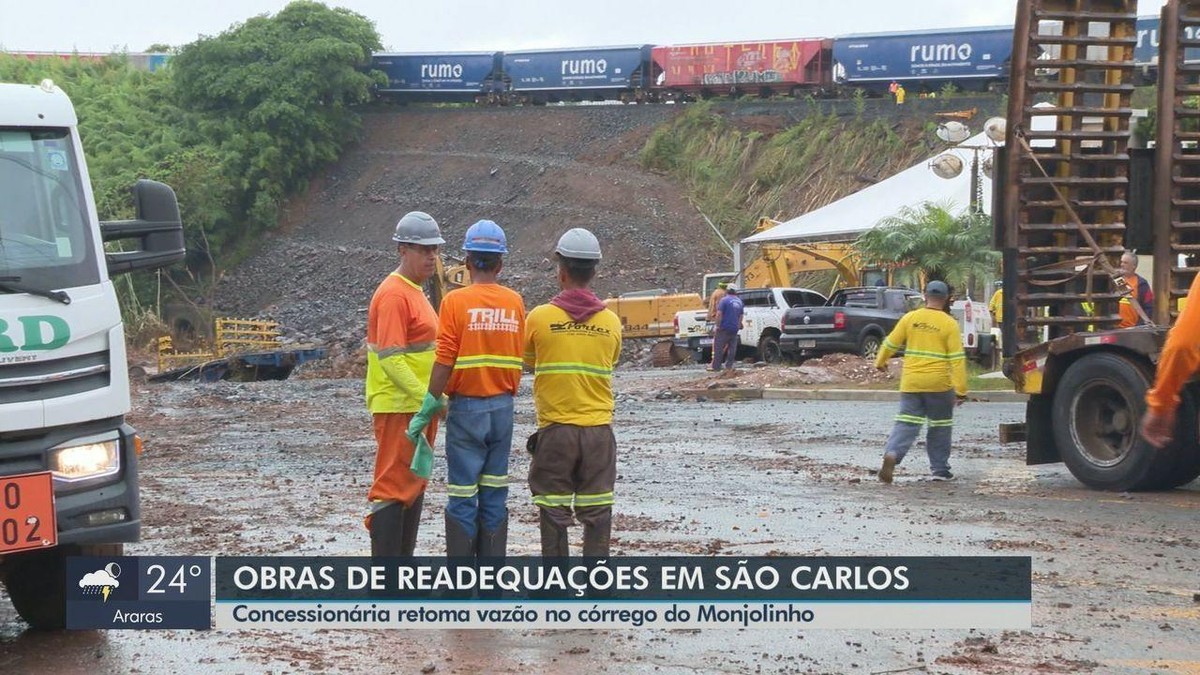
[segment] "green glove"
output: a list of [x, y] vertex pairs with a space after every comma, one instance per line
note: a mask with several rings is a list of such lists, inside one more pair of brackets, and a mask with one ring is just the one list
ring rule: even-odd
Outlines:
[[424, 400], [419, 411], [414, 414], [407, 431], [407, 435], [416, 443], [415, 437], [421, 435], [434, 417], [444, 409], [445, 405], [444, 401], [435, 398], [430, 393], [426, 392]]
[[418, 434], [413, 441], [416, 447], [410, 467], [411, 471], [420, 478], [427, 479], [431, 476], [433, 463], [433, 450], [429, 443], [423, 434]]
[[413, 417], [408, 428], [407, 435], [416, 448], [410, 467], [414, 474], [423, 479], [428, 479], [432, 473], [433, 455], [433, 450], [425, 436], [425, 431], [434, 416], [441, 412], [445, 407], [445, 401], [434, 397], [427, 392], [421, 408]]

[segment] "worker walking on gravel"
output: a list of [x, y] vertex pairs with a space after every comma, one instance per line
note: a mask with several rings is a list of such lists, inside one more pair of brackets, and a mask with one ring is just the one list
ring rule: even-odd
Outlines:
[[[415, 448], [407, 433], [410, 420], [422, 408], [434, 359], [438, 317], [422, 290], [422, 284], [434, 274], [439, 247], [444, 241], [437, 223], [430, 215], [420, 212], [409, 212], [397, 223], [393, 237], [400, 259], [399, 266], [380, 284], [371, 301], [367, 323], [367, 347], [366, 402], [372, 415], [377, 447], [373, 482], [368, 493], [371, 511], [365, 522], [370, 533], [372, 556], [410, 556], [414, 553], [426, 482], [409, 470]], [[432, 445], [438, 425], [433, 421], [425, 431], [426, 438]]]
[[876, 368], [886, 372], [888, 360], [902, 348], [905, 352], [900, 387], [900, 409], [887, 442], [879, 475], [881, 481], [891, 484], [895, 467], [904, 459], [924, 424], [928, 423], [926, 446], [933, 480], [953, 480], [949, 462], [954, 408], [964, 400], [967, 392], [967, 375], [961, 335], [957, 321], [945, 311], [949, 293], [948, 285], [941, 281], [930, 281], [925, 290], [925, 307], [905, 314], [885, 340], [877, 355]]
[[480, 220], [467, 230], [463, 246], [471, 285], [449, 292], [441, 302], [436, 355], [426, 400], [440, 401], [444, 393], [450, 396], [446, 419], [447, 503], [445, 518], [447, 555], [451, 557], [504, 557], [507, 538], [508, 465], [513, 433], [514, 401], [522, 376], [525, 309], [521, 295], [497, 282], [508, 249], [504, 230], [491, 220]]
[[558, 281], [562, 291], [549, 302], [531, 310], [527, 319], [524, 362], [534, 368], [534, 400], [538, 422], [528, 483], [539, 511], [542, 554], [546, 557], [565, 557], [569, 554], [567, 529], [572, 522], [572, 510], [583, 526], [583, 556], [609, 556], [616, 467], [616, 444], [611, 425], [614, 407], [612, 375], [621, 350], [621, 322], [589, 288], [601, 257], [600, 243], [590, 231], [577, 227], [565, 233], [557, 243]]

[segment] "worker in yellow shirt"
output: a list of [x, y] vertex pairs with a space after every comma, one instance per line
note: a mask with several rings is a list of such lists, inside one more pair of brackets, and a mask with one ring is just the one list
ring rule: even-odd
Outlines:
[[900, 409], [895, 418], [895, 424], [886, 444], [879, 477], [882, 482], [892, 483], [895, 466], [900, 463], [908, 452], [924, 424], [928, 423], [926, 446], [933, 480], [947, 481], [954, 478], [949, 465], [954, 407], [965, 399], [967, 382], [965, 359], [958, 322], [945, 311], [949, 293], [948, 285], [941, 281], [930, 281], [925, 290], [926, 307], [909, 312], [900, 319], [879, 350], [875, 367], [886, 371], [888, 360], [902, 348], [905, 352], [900, 387]]
[[1003, 283], [1000, 281], [995, 281], [995, 291], [991, 297], [988, 304], [988, 309], [991, 315], [994, 326], [1001, 326], [1003, 317]]
[[568, 528], [572, 523], [572, 512], [583, 525], [583, 556], [606, 558], [609, 554], [616, 468], [616, 443], [611, 424], [614, 408], [612, 377], [621, 349], [621, 322], [589, 288], [602, 254], [598, 240], [590, 231], [576, 227], [560, 237], [556, 250], [560, 291], [550, 302], [532, 309], [527, 316], [524, 361], [535, 370], [533, 393], [538, 429], [532, 443], [533, 454], [528, 483], [539, 512], [542, 556], [561, 559], [568, 556]]
[[988, 308], [992, 319], [992, 326], [991, 333], [996, 348], [1001, 350], [1002, 346], [1003, 297], [1003, 285], [1002, 281], [995, 281], [995, 290], [988, 304]]

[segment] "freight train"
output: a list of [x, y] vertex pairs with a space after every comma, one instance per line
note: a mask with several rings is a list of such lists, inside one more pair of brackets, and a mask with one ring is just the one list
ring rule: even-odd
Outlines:
[[[673, 45], [641, 45], [493, 52], [374, 53], [369, 68], [383, 72], [389, 81], [375, 91], [380, 98], [408, 102], [548, 103], [566, 101], [616, 101], [631, 102], [681, 101], [720, 96], [822, 96], [861, 90], [870, 95], [884, 94], [893, 81], [904, 85], [910, 94], [937, 92], [949, 84], [962, 91], [1006, 91], [1013, 40], [1012, 26], [983, 27], [846, 35], [830, 38]], [[1150, 84], [1156, 76], [1160, 17], [1148, 16], [1137, 18], [1137, 43], [1133, 53], [1139, 83]], [[168, 63], [168, 53], [130, 53], [125, 55], [135, 67], [153, 71]], [[97, 53], [9, 52], [27, 58], [74, 58], [99, 60], [110, 55]], [[1187, 49], [1187, 60], [1200, 61], [1200, 49]]]
[[[1012, 26], [984, 27], [849, 35], [827, 38], [675, 45], [638, 45], [501, 52], [426, 53], [381, 53], [373, 55], [371, 67], [386, 74], [389, 83], [376, 90], [380, 97], [401, 101], [432, 102], [543, 103], [614, 100], [626, 102], [682, 101], [719, 96], [829, 95], [859, 89], [870, 95], [885, 93], [893, 81], [902, 84], [910, 93], [935, 92], [950, 84], [962, 91], [1006, 91], [1013, 40]], [[1149, 16], [1137, 20], [1137, 45], [1133, 54], [1141, 81], [1152, 83], [1156, 73], [1159, 17]]]

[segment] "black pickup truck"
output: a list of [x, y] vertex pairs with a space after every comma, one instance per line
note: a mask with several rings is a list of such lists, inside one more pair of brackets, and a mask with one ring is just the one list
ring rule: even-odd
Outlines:
[[911, 289], [887, 287], [859, 287], [837, 290], [823, 307], [796, 307], [785, 312], [781, 326], [780, 348], [784, 355], [794, 358], [802, 358], [837, 352], [858, 354], [866, 358], [875, 358], [884, 339], [904, 314], [923, 305], [921, 293]]

